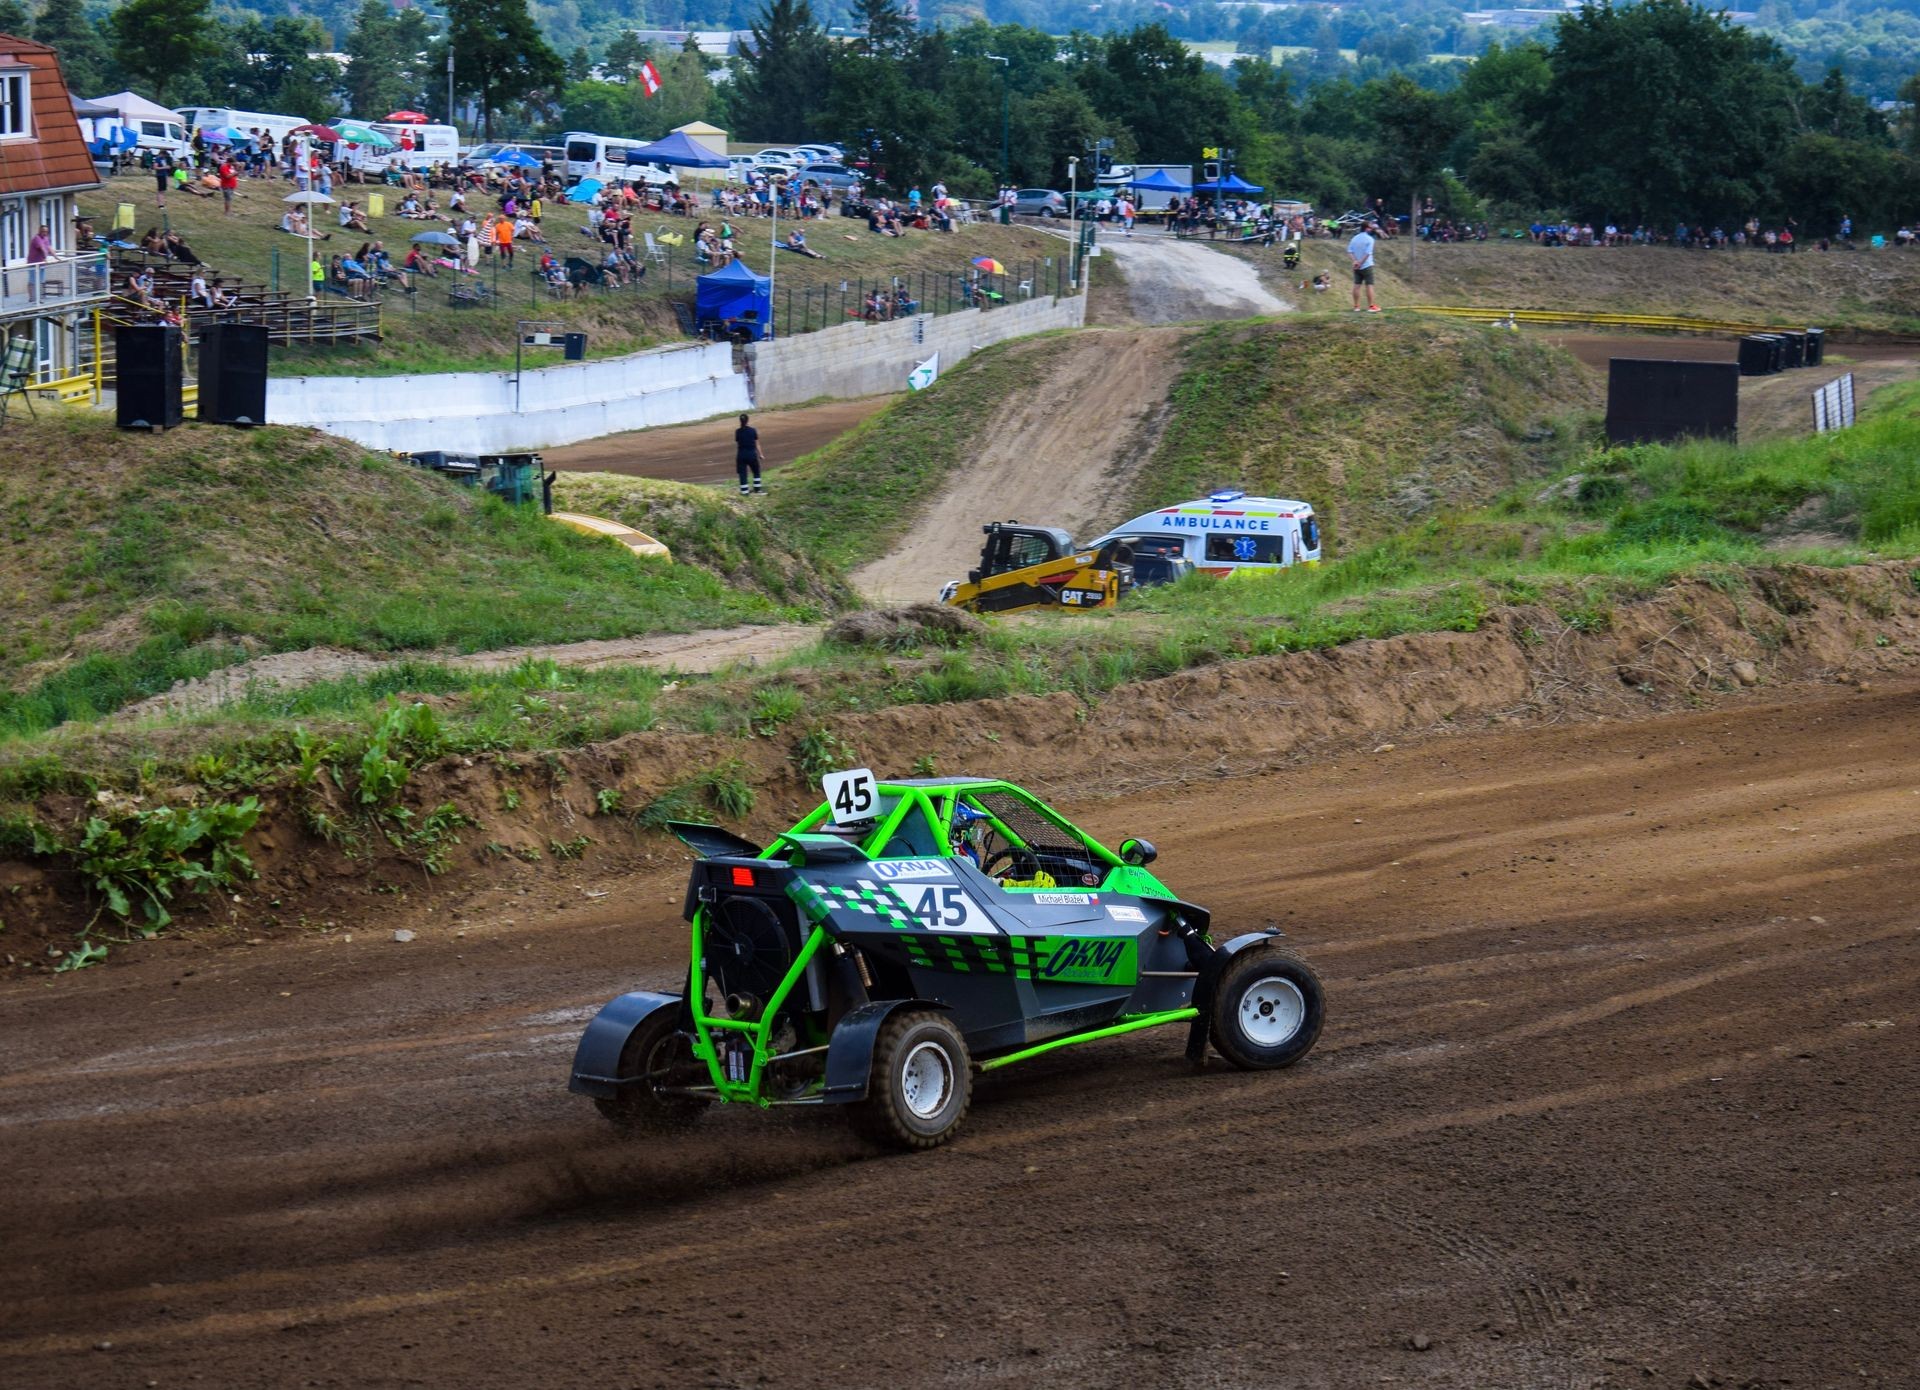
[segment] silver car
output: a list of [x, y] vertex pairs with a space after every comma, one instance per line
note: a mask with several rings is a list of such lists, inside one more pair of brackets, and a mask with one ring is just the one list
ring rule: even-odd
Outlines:
[[1067, 216], [1067, 198], [1057, 190], [1039, 189], [1019, 189], [1012, 205], [1012, 211], [1017, 215], [1058, 218]]

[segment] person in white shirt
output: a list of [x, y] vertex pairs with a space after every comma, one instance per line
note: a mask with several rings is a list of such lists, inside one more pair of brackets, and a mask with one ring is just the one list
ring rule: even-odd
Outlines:
[[1374, 297], [1375, 262], [1374, 258], [1375, 238], [1372, 234], [1373, 223], [1368, 222], [1349, 240], [1347, 250], [1353, 265], [1353, 312], [1363, 312], [1362, 297], [1364, 288], [1365, 312], [1382, 312]]
[[1136, 209], [1130, 198], [1123, 195], [1117, 203], [1117, 214], [1126, 232], [1130, 236], [1133, 230], [1136, 214]]

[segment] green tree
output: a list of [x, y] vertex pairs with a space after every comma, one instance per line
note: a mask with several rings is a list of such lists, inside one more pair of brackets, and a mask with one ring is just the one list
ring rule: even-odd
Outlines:
[[1619, 7], [1590, 5], [1559, 20], [1549, 60], [1553, 77], [1540, 103], [1541, 155], [1555, 171], [1566, 205], [1577, 214], [1618, 221], [1663, 223], [1712, 219], [1737, 221], [1770, 202], [1768, 168], [1787, 137], [1797, 85], [1787, 60], [1774, 43], [1684, 0], [1641, 0]]
[[1390, 208], [1397, 203], [1417, 207], [1420, 197], [1434, 191], [1445, 163], [1445, 155], [1463, 126], [1456, 103], [1448, 97], [1424, 89], [1400, 72], [1369, 86], [1369, 96], [1379, 141], [1371, 166], [1377, 195], [1386, 197]]
[[627, 133], [628, 124], [633, 118], [633, 92], [629, 85], [590, 80], [568, 83], [561, 95], [561, 123], [563, 129], [617, 135]]
[[571, 82], [590, 80], [594, 65], [591, 53], [583, 44], [575, 47], [566, 60], [566, 77]]
[[109, 50], [100, 30], [86, 14], [81, 0], [46, 0], [34, 25], [30, 37], [55, 49], [70, 89], [81, 95], [104, 95], [112, 88]]
[[[425, 19], [418, 9], [393, 10], [384, 0], [363, 0], [348, 31], [343, 50], [350, 58], [341, 85], [350, 110], [366, 119], [377, 119], [398, 108], [412, 107], [437, 85], [426, 52], [430, 45]], [[439, 68], [444, 72], [444, 55]]]
[[217, 31], [209, 14], [209, 0], [130, 0], [110, 19], [114, 37], [114, 57], [122, 70], [145, 83], [154, 100], [164, 105], [167, 89], [192, 72], [212, 50]]
[[1903, 120], [1903, 145], [1909, 153], [1920, 156], [1920, 73], [1906, 80], [1899, 90], [1899, 98], [1905, 105]]
[[550, 93], [556, 96], [565, 78], [564, 63], [543, 38], [528, 11], [526, 0], [449, 0], [448, 9], [457, 89], [471, 95], [481, 108], [484, 137], [491, 140], [496, 110]]
[[0, 33], [23, 37], [29, 36], [31, 25], [31, 17], [28, 10], [17, 0], [0, 0]]
[[853, 23], [860, 35], [856, 49], [865, 56], [904, 57], [915, 33], [913, 20], [896, 0], [853, 0]]
[[749, 140], [796, 138], [813, 133], [808, 122], [829, 88], [830, 45], [807, 0], [769, 0], [752, 24], [753, 53], [736, 63], [731, 104], [732, 117], [739, 137]]
[[648, 56], [649, 45], [632, 30], [625, 30], [616, 36], [608, 45], [603, 66], [608, 77], [612, 78], [617, 76], [625, 80], [631, 80]]
[[695, 45], [671, 51], [657, 46], [650, 58], [661, 79], [661, 89], [650, 98], [646, 96], [644, 85], [636, 81], [630, 84], [635, 100], [635, 130], [656, 138], [682, 125], [707, 118], [714, 107], [714, 88], [709, 76], [708, 61]]

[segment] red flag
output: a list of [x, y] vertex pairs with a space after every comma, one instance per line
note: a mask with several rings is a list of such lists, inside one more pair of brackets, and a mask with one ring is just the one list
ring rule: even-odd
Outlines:
[[661, 78], [653, 64], [649, 61], [644, 61], [639, 71], [639, 77], [648, 98], [658, 93], [662, 86]]

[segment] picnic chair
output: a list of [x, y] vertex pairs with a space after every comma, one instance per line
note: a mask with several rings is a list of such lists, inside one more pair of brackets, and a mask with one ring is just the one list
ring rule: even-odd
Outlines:
[[31, 393], [31, 380], [34, 364], [35, 348], [33, 339], [23, 334], [7, 337], [4, 355], [0, 360], [0, 424], [4, 424], [8, 407], [14, 394], [20, 394], [26, 402], [31, 416], [37, 417]]
[[666, 252], [658, 245], [652, 232], [643, 232], [643, 237], [648, 257], [654, 264], [665, 265], [667, 260]]
[[449, 287], [448, 300], [450, 308], [463, 308], [484, 307], [492, 304], [493, 296], [485, 281], [474, 280], [469, 283]]

